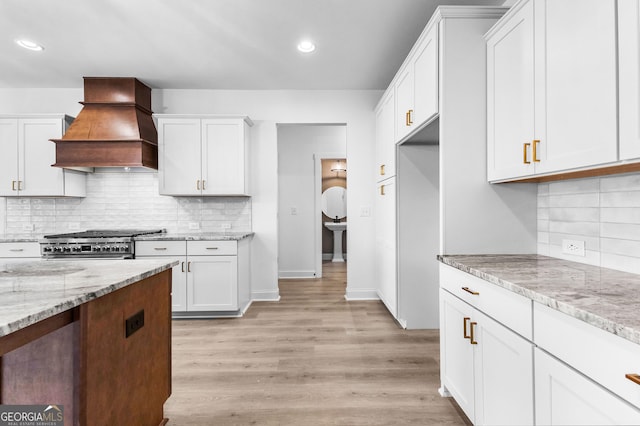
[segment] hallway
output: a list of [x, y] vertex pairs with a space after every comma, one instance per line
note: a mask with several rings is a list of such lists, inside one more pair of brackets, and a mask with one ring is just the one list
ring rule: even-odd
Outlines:
[[173, 393], [164, 407], [170, 425], [402, 425], [460, 425], [467, 424], [452, 400], [438, 396], [439, 376], [438, 366], [439, 346], [437, 331], [408, 331], [400, 329], [379, 301], [345, 302], [346, 264], [324, 263], [323, 279], [280, 280], [281, 302], [255, 302], [243, 318], [214, 320], [173, 320]]

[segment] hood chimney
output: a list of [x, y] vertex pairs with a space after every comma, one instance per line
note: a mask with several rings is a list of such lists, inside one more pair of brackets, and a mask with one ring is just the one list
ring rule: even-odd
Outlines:
[[151, 107], [151, 89], [135, 78], [84, 77], [84, 97], [83, 108], [61, 139], [51, 139], [56, 145], [56, 163], [52, 166], [73, 168], [80, 167], [141, 167], [157, 169], [157, 132], [153, 121]]

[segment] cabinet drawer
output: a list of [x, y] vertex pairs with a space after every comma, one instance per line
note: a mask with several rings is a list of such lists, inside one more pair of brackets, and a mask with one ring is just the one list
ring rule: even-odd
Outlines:
[[186, 241], [135, 241], [135, 256], [186, 256]]
[[23, 258], [28, 257], [39, 258], [41, 257], [39, 243], [37, 242], [8, 242], [4, 243], [0, 243], [0, 257], [7, 258]]
[[237, 255], [237, 241], [187, 241], [187, 252], [189, 256], [198, 255]]
[[538, 303], [534, 303], [534, 340], [535, 344], [634, 405], [640, 408], [640, 386], [626, 378], [625, 374], [640, 374], [640, 346], [632, 342], [565, 314]]
[[532, 300], [517, 294], [447, 265], [440, 264], [440, 286], [476, 308], [529, 340], [533, 340], [532, 323]]

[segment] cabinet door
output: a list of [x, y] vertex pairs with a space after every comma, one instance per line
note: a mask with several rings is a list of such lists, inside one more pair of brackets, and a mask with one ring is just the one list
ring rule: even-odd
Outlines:
[[475, 423], [474, 398], [474, 373], [473, 346], [469, 337], [471, 316], [474, 309], [446, 291], [442, 289], [440, 290], [441, 330], [440, 340], [441, 350], [441, 377], [442, 385], [448, 390], [471, 421]]
[[534, 53], [533, 0], [523, 4], [507, 23], [496, 32], [487, 42], [487, 94], [488, 100], [487, 111], [488, 151], [487, 168], [489, 181], [513, 178], [533, 174], [534, 168], [531, 156], [531, 146], [534, 135]]
[[183, 312], [187, 310], [186, 298], [187, 286], [186, 281], [187, 277], [186, 272], [186, 256], [152, 256], [136, 255], [136, 259], [143, 259], [174, 260], [178, 260], [180, 263], [172, 268], [172, 312]]
[[470, 320], [478, 324], [474, 326], [474, 337], [476, 341], [474, 363], [475, 369], [475, 420], [476, 424], [497, 425], [530, 425], [534, 424], [533, 349], [533, 344], [529, 342], [504, 326], [485, 315], [475, 309]]
[[17, 195], [18, 165], [18, 123], [17, 119], [0, 119], [0, 148], [2, 151], [0, 158], [0, 196], [8, 196]]
[[413, 115], [414, 127], [418, 126], [430, 119], [438, 113], [438, 95], [439, 91], [438, 68], [438, 26], [434, 25], [429, 31], [416, 50], [413, 65], [414, 73], [414, 110]]
[[640, 425], [640, 411], [600, 386], [540, 349], [536, 348], [534, 352], [535, 362], [535, 405], [536, 425]]
[[619, 95], [620, 159], [630, 159], [640, 157], [640, 0], [618, 0], [618, 26], [619, 58]]
[[396, 191], [395, 178], [390, 178], [378, 184], [378, 189], [375, 206], [376, 210], [376, 248], [377, 288], [379, 296], [391, 314], [397, 318], [397, 270], [396, 247]]
[[395, 138], [395, 142], [402, 140], [406, 135], [412, 131], [415, 127], [411, 119], [414, 114], [414, 73], [412, 64], [410, 62], [399, 75], [395, 87], [396, 108], [395, 109], [396, 124], [395, 128], [396, 132]]
[[599, 0], [535, 0], [535, 76], [536, 98], [535, 102], [536, 132], [535, 139], [540, 140], [537, 150], [536, 174], [617, 161], [617, 94], [616, 43], [616, 2]]
[[188, 257], [187, 268], [187, 311], [233, 311], [238, 309], [237, 284], [237, 256], [196, 256]]
[[48, 139], [59, 138], [63, 135], [63, 119], [35, 119], [19, 119], [19, 126], [19, 195], [28, 196], [47, 196], [64, 195], [64, 174], [63, 169], [51, 166], [55, 161], [56, 157], [55, 150], [55, 144]]
[[203, 195], [241, 195], [246, 194], [245, 185], [245, 134], [244, 121], [237, 119], [204, 119], [202, 123], [202, 163]]
[[376, 115], [376, 156], [378, 164], [377, 179], [379, 181], [383, 180], [395, 175], [395, 164], [396, 160], [395, 155], [396, 143], [395, 145], [394, 97], [394, 93], [391, 89], [384, 98]]
[[173, 118], [167, 119], [159, 118], [158, 123], [158, 165], [159, 193], [165, 195], [201, 195], [201, 119], [187, 119]]

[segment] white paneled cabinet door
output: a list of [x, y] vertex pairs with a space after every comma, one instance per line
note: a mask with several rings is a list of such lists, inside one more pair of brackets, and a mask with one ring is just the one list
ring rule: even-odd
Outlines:
[[416, 50], [413, 63], [414, 87], [414, 111], [412, 117], [416, 127], [435, 116], [438, 112], [438, 96], [439, 90], [438, 67], [438, 25], [434, 25], [428, 32]]
[[244, 121], [240, 119], [202, 119], [202, 189], [203, 195], [237, 195], [246, 194], [245, 185], [245, 134]]
[[535, 109], [536, 129], [534, 147], [537, 173], [551, 172], [617, 161], [617, 121], [616, 2], [612, 0], [535, 0], [535, 81], [536, 92]]
[[393, 316], [397, 318], [397, 272], [396, 243], [396, 191], [395, 178], [390, 178], [378, 184], [378, 190], [376, 198], [376, 261], [378, 285], [377, 284], [378, 295]]
[[513, 178], [533, 174], [532, 147], [534, 132], [534, 29], [533, 0], [523, 4], [513, 17], [487, 41], [487, 72], [488, 120], [487, 124], [488, 138], [488, 159], [487, 168], [489, 181]]
[[441, 330], [441, 379], [442, 383], [455, 399], [458, 404], [474, 424], [475, 415], [474, 392], [474, 370], [473, 347], [470, 337], [471, 320], [473, 308], [444, 290], [440, 288]]
[[535, 406], [536, 424], [541, 425], [640, 425], [640, 413], [637, 409], [542, 350], [536, 348], [534, 353], [535, 361]]
[[0, 148], [2, 151], [2, 155], [0, 155], [0, 196], [8, 196], [17, 195], [18, 165], [18, 122], [14, 119], [0, 119]]
[[376, 114], [376, 155], [378, 164], [377, 181], [383, 180], [395, 175], [395, 148], [396, 150], [395, 138], [394, 91], [390, 90], [383, 99]]
[[475, 310], [470, 320], [474, 322], [475, 356], [474, 360], [475, 370], [475, 423], [481, 425], [503, 425], [507, 426], [530, 425], [534, 424], [533, 349], [533, 344], [521, 337], [504, 326]]
[[158, 130], [159, 144], [158, 148], [159, 164], [159, 192], [163, 195], [201, 195], [201, 120], [185, 118], [159, 118], [158, 123]]
[[619, 92], [620, 160], [639, 158], [640, 156], [640, 0], [618, 0], [618, 31], [619, 53]]
[[396, 106], [395, 111], [396, 123], [395, 127], [396, 133], [395, 138], [395, 142], [399, 142], [415, 128], [412, 118], [414, 113], [414, 77], [412, 64], [410, 62], [399, 75], [395, 87], [395, 96]]
[[187, 310], [192, 311], [234, 311], [238, 309], [237, 270], [237, 256], [196, 256], [188, 258], [187, 267]]
[[51, 167], [56, 158], [55, 149], [55, 144], [48, 140], [52, 138], [60, 138], [64, 132], [63, 125], [63, 120], [54, 118], [50, 119], [38, 118], [36, 119], [20, 119], [18, 132], [19, 148], [19, 194], [25, 196], [64, 195], [64, 174], [62, 168]]

